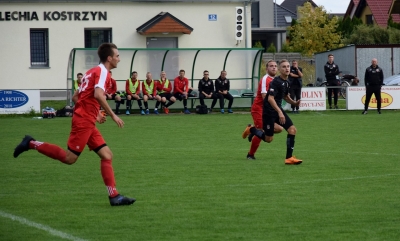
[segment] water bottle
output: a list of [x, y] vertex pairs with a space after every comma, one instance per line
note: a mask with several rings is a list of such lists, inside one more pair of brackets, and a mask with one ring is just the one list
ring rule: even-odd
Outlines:
[[31, 119], [43, 119], [43, 117], [34, 117]]

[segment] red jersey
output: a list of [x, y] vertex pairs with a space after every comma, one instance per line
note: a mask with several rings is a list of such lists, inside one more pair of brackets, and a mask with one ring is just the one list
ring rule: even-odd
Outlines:
[[157, 86], [157, 91], [160, 93], [170, 93], [172, 89], [172, 86], [170, 81], [168, 79], [168, 84], [166, 84], [167, 81], [166, 80], [162, 83], [161, 84], [161, 80], [157, 81], [158, 85]]
[[[140, 93], [140, 81], [138, 80], [134, 81], [134, 80], [129, 79], [125, 81], [127, 82], [126, 83], [125, 90], [127, 94], [127, 95], [131, 95], [134, 94], [139, 95]], [[137, 85], [138, 83], [135, 93], [132, 93], [130, 89], [130, 85], [129, 81], [131, 81], [132, 85], [135, 86], [137, 82]]]
[[83, 77], [81, 83], [81, 85], [78, 90], [79, 91], [77, 104], [76, 102], [74, 110], [74, 116], [78, 116], [84, 118], [90, 119], [95, 123], [98, 113], [99, 113], [100, 105], [94, 96], [95, 88], [100, 88], [105, 91], [106, 87], [106, 83], [110, 81], [110, 73], [103, 64], [101, 64], [87, 71]]
[[272, 77], [267, 74], [261, 79], [258, 85], [258, 88], [256, 97], [253, 103], [252, 108], [261, 108], [262, 110], [263, 105], [263, 101], [262, 94], [266, 94], [269, 88], [269, 86], [270, 82], [275, 78], [273, 77]]
[[106, 83], [106, 94], [108, 94], [112, 95], [116, 93], [117, 89], [117, 84], [115, 79], [111, 78], [110, 77], [110, 81]]
[[174, 79], [174, 88], [173, 92], [174, 94], [177, 93], [183, 94], [183, 92], [188, 92], [189, 86], [188, 79], [185, 77], [181, 80], [179, 76]]
[[[156, 81], [152, 80], [148, 86], [148, 88], [146, 88], [146, 85], [147, 83], [145, 79], [143, 82], [142, 80], [141, 86], [143, 94], [144, 95], [151, 95], [155, 96], [156, 94], [157, 87], [158, 83]], [[151, 85], [153, 81], [153, 87], [151, 90]]]

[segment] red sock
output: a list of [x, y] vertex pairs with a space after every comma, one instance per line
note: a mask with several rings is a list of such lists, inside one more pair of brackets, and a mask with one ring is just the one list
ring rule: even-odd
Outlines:
[[35, 149], [40, 153], [56, 160], [58, 160], [64, 163], [65, 163], [66, 159], [66, 152], [60, 147], [53, 144], [46, 143], [44, 142], [34, 141], [30, 141], [29, 146], [30, 149]]
[[118, 193], [116, 189], [116, 186], [114, 174], [112, 164], [112, 160], [101, 160], [101, 173], [104, 183], [106, 186], [110, 197], [114, 197], [118, 195]]
[[254, 155], [256, 152], [260, 144], [261, 140], [261, 139], [255, 136], [252, 138], [251, 145], [249, 153], [250, 155]]

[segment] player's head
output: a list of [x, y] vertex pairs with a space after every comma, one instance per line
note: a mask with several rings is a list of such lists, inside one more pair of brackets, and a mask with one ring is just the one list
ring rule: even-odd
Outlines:
[[276, 75], [277, 71], [277, 66], [276, 61], [272, 60], [269, 60], [266, 65], [267, 73], [270, 76], [274, 77]]
[[208, 70], [204, 70], [203, 73], [203, 75], [204, 79], [208, 79], [209, 77], [209, 71]]
[[110, 69], [115, 68], [116, 68], [119, 61], [120, 61], [119, 54], [118, 50], [116, 45], [112, 43], [104, 43], [100, 45], [98, 49], [98, 55], [102, 64], [107, 64], [108, 62]]
[[279, 63], [279, 69], [281, 78], [285, 79], [289, 76], [290, 72], [290, 64], [288, 60], [284, 59], [282, 59]]
[[146, 80], [152, 80], [152, 76], [151, 72], [147, 72], [146, 75]]
[[160, 76], [162, 79], [166, 79], [166, 72], [165, 71], [161, 71]]
[[182, 78], [184, 78], [185, 74], [185, 70], [181, 69], [179, 72], [179, 76]]
[[220, 75], [222, 79], [225, 79], [227, 75], [227, 72], [224, 70], [222, 70]]
[[328, 54], [328, 62], [332, 63], [334, 60], [334, 55], [332, 54]]
[[378, 63], [377, 59], [375, 58], [374, 57], [371, 61], [371, 65], [374, 67], [376, 67]]
[[131, 74], [131, 78], [133, 79], [137, 79], [137, 77], [138, 73], [135, 71], [134, 70]]
[[83, 77], [83, 74], [82, 73], [78, 73], [77, 76], [78, 83], [79, 81], [80, 83]]

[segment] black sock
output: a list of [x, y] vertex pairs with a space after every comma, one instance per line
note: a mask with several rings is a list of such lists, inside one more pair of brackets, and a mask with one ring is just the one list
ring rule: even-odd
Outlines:
[[157, 101], [155, 107], [157, 110], [159, 107], [160, 103], [161, 102]]
[[250, 128], [251, 135], [252, 134], [256, 136], [262, 140], [265, 141], [265, 133], [262, 131], [254, 127]]
[[131, 102], [131, 100], [127, 100], [126, 110], [127, 109], [128, 111], [131, 107], [132, 100]]
[[145, 109], [148, 109], [148, 102], [146, 100], [144, 103]]
[[295, 139], [295, 135], [288, 134], [287, 137], [287, 148], [286, 159], [290, 158], [291, 156], [292, 158], [292, 155], [294, 147]]
[[120, 105], [120, 101], [117, 101], [116, 104], [116, 112], [120, 111], [119, 110]]

